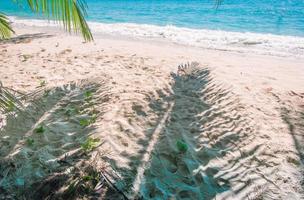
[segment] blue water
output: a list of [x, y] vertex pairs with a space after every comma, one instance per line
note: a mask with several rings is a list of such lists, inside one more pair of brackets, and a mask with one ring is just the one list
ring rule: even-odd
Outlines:
[[[304, 36], [304, 0], [224, 0], [219, 8], [215, 9], [214, 1], [210, 0], [118, 0], [87, 0], [88, 8], [88, 20], [96, 22], [109, 23], [128, 23], [147, 24], [164, 26], [169, 25], [191, 28], [244, 32], [269, 33], [279, 35]], [[0, 3], [0, 11], [10, 15], [22, 17], [39, 17], [36, 15], [32, 15], [28, 8], [17, 5], [8, 0], [2, 0]]]

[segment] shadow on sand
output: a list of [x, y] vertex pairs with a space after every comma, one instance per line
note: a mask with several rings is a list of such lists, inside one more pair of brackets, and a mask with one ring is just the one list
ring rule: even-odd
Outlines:
[[35, 39], [48, 38], [52, 37], [54, 36], [49, 34], [43, 33], [36, 33], [34, 34], [27, 34], [19, 35], [15, 37], [13, 37], [9, 39], [0, 41], [0, 44], [15, 44], [24, 43], [28, 43]]
[[[304, 166], [304, 105], [303, 103], [304, 95], [291, 92], [289, 98], [291, 99], [293, 98], [298, 100], [294, 102], [299, 102], [299, 104], [297, 105], [292, 105], [291, 106], [290, 101], [285, 101], [282, 99], [277, 95], [273, 94], [280, 106], [281, 119], [284, 121], [287, 126], [290, 134], [294, 142], [294, 145], [297, 151], [297, 155], [300, 159], [300, 163], [295, 159], [291, 158], [287, 158], [289, 159], [288, 161], [298, 166], [301, 171], [301, 173], [304, 173], [304, 170], [302, 166]], [[304, 188], [304, 180], [302, 177], [301, 187]]]
[[[107, 100], [104, 83], [100, 84], [92, 83], [82, 83], [78, 84], [71, 84], [56, 88], [41, 90], [26, 108], [24, 111], [16, 113], [16, 117], [9, 116], [6, 124], [0, 131], [0, 155], [1, 159], [0, 166], [0, 198], [9, 199], [71, 199], [85, 195], [90, 194], [90, 186], [96, 184], [98, 176], [91, 165], [87, 165], [86, 161], [90, 160], [90, 152], [85, 152], [81, 145], [86, 144], [95, 129], [94, 122], [103, 114], [104, 104]], [[92, 177], [96, 178], [82, 181], [82, 177]], [[69, 190], [62, 190], [65, 186]], [[91, 148], [88, 143], [86, 148]], [[72, 183], [73, 187], [69, 187]]]
[[[253, 155], [260, 149], [261, 145], [243, 148], [251, 143], [255, 139], [254, 126], [246, 113], [246, 109], [240, 102], [237, 96], [214, 81], [208, 69], [193, 69], [190, 73], [180, 76], [172, 74], [174, 81], [172, 88], [173, 93], [169, 96], [164, 95], [161, 91], [157, 91], [163, 99], [152, 100], [150, 104], [151, 109], [159, 115], [159, 122], [154, 128], [146, 130], [146, 138], [137, 140], [141, 147], [137, 155], [125, 155], [129, 160], [130, 169], [115, 167], [122, 176], [122, 180], [116, 180], [124, 183], [123, 191], [132, 199], [212, 199], [221, 194], [232, 189], [231, 180], [241, 179], [238, 187], [232, 193], [237, 194], [242, 192], [247, 199], [258, 186], [251, 183], [263, 178], [256, 176], [249, 178], [248, 174], [255, 170], [257, 166], [263, 167], [268, 165], [264, 161], [256, 160]], [[187, 148], [186, 152], [180, 149], [181, 144]], [[241, 160], [247, 160], [249, 165], [242, 164]], [[221, 199], [225, 199], [225, 195], [222, 195]], [[259, 189], [264, 185], [258, 185]], [[108, 194], [110, 200], [111, 193]]]

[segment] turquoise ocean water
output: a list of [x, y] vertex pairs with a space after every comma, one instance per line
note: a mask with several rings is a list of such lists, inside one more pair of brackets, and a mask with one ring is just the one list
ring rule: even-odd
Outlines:
[[[275, 54], [281, 52], [285, 55], [291, 54], [298, 55], [304, 54], [304, 0], [224, 0], [219, 7], [215, 10], [215, 2], [210, 0], [109, 0], [87, 0], [88, 10], [88, 19], [92, 28], [93, 32], [99, 32], [109, 34], [127, 35], [134, 37], [147, 37], [164, 38], [174, 42], [190, 45], [209, 48], [221, 48], [227, 50], [240, 49], [251, 46], [251, 50], [266, 53]], [[42, 18], [32, 14], [27, 7], [18, 6], [9, 0], [0, 1], [0, 11], [12, 16], [18, 17], [20, 23], [33, 24], [38, 22], [29, 20], [32, 18]], [[272, 53], [266, 48], [273, 48]]]

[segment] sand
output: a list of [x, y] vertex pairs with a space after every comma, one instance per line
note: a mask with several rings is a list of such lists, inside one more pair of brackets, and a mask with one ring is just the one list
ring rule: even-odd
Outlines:
[[[125, 38], [99, 34], [92, 43], [84, 43], [81, 38], [46, 28], [16, 27], [16, 35], [14, 39], [0, 43], [0, 79], [4, 85], [25, 93], [41, 90], [31, 97], [27, 107], [28, 114], [9, 119], [1, 128], [0, 142], [1, 170], [0, 188], [16, 196], [21, 196], [38, 182], [58, 171], [62, 172], [70, 169], [60, 161], [78, 151], [88, 138], [98, 138], [100, 145], [85, 158], [73, 159], [72, 165], [79, 165], [80, 161], [93, 159], [105, 164], [111, 180], [129, 199], [141, 198], [148, 199], [303, 199], [304, 97], [304, 59], [300, 58], [260, 55], [203, 49], [152, 40]], [[90, 119], [92, 112], [96, 112], [96, 120], [84, 128], [78, 123], [83, 119]], [[178, 73], [178, 65], [192, 61], [200, 64], [195, 67], [190, 67]], [[104, 199], [119, 199], [112, 196], [114, 192], [110, 190], [102, 193]], [[46, 126], [45, 130], [42, 134], [37, 134], [35, 130], [42, 124]], [[92, 100], [86, 102], [86, 91], [93, 91]], [[185, 144], [187, 148], [184, 152], [178, 149], [177, 142]], [[74, 113], [69, 108], [79, 107], [80, 112]], [[32, 145], [29, 139], [35, 140]], [[50, 91], [45, 96], [45, 90]]]

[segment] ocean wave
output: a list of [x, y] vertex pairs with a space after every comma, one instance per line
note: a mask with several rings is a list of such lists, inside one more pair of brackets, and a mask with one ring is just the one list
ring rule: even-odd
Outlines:
[[[304, 57], [304, 37], [288, 36], [270, 34], [266, 34], [246, 32], [245, 33], [239, 32], [231, 32], [216, 30], [196, 29], [184, 28], [173, 26], [160, 26], [143, 24], [123, 23], [117, 23], [111, 24], [95, 22], [88, 22], [94, 34], [99, 34], [97, 33], [119, 36], [125, 36], [135, 38], [151, 38], [164, 40], [183, 45], [219, 50], [227, 51], [246, 52], [250, 53], [288, 57]], [[15, 23], [30, 26], [44, 27], [45, 26], [57, 26], [59, 24], [51, 21], [32, 19], [22, 19], [14, 17], [9, 18]]]

